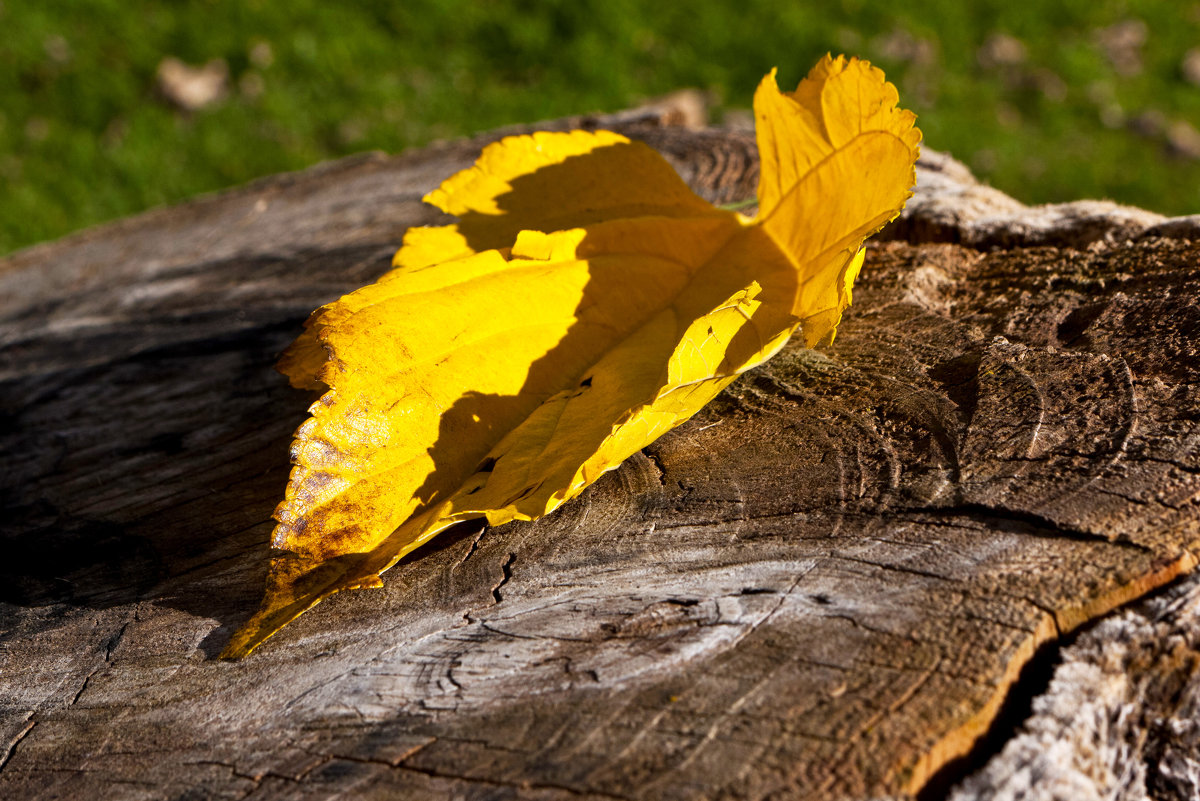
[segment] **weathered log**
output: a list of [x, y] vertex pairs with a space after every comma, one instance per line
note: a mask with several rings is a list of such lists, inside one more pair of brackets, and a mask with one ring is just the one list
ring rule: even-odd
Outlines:
[[1033, 713], [999, 753], [951, 794], [951, 801], [972, 801], [983, 798], [1068, 799], [1123, 799], [1129, 801], [1193, 801], [1200, 793], [1200, 579], [1195, 572], [1166, 591], [1096, 625], [1063, 650], [1063, 658], [1046, 692], [1033, 699]]
[[[1107, 205], [1028, 209], [977, 184], [953, 161], [927, 153], [913, 206], [872, 252], [836, 344], [818, 353], [794, 347], [738, 382], [712, 406], [545, 520], [493, 529], [462, 526], [391, 570], [381, 591], [345, 593], [311, 611], [242, 663], [213, 658], [261, 595], [271, 512], [287, 479], [287, 444], [311, 397], [289, 389], [271, 366], [310, 310], [383, 272], [406, 227], [439, 219], [418, 197], [477, 154], [479, 139], [390, 158], [370, 155], [268, 180], [20, 252], [0, 263], [0, 537], [0, 796], [28, 798], [523, 798], [862, 798], [935, 791], [993, 724], [1025, 664], [1082, 625], [1195, 567], [1200, 466], [1200, 357], [1197, 353], [1200, 225]], [[635, 117], [606, 121], [661, 148], [698, 190], [719, 203], [751, 196], [757, 178], [752, 138], [742, 133], [661, 128]]]

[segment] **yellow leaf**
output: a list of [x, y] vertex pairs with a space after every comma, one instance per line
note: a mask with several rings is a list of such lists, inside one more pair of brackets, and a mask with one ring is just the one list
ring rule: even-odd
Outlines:
[[825, 58], [794, 93], [780, 93], [771, 72], [754, 97], [762, 171], [757, 219], [717, 209], [696, 196], [654, 150], [610, 132], [543, 133], [505, 139], [486, 148], [475, 166], [450, 178], [425, 199], [459, 218], [457, 225], [409, 230], [392, 270], [376, 282], [316, 311], [279, 365], [297, 386], [328, 387], [296, 434], [291, 475], [272, 542], [285, 553], [273, 560], [262, 608], [230, 641], [224, 656], [243, 656], [293, 618], [335, 591], [380, 585], [381, 572], [455, 522], [483, 517], [492, 525], [545, 515], [702, 407], [740, 374], [775, 354], [799, 326], [808, 344], [832, 337], [862, 261], [862, 240], [898, 214], [909, 194], [920, 135], [881, 72], [862, 61]]

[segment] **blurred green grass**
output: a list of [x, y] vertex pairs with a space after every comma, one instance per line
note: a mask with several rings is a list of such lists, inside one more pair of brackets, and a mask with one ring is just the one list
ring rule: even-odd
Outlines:
[[[410, 0], [400, 3], [236, 0], [163, 3], [144, 0], [0, 0], [0, 249], [2, 253], [95, 223], [272, 173], [367, 149], [395, 151], [494, 127], [591, 111], [614, 111], [685, 86], [707, 91], [717, 113], [748, 106], [755, 86], [767, 69], [778, 65], [781, 85], [793, 85], [824, 51], [855, 53], [883, 67], [899, 88], [903, 104], [917, 112], [929, 146], [954, 153], [984, 179], [1027, 203], [1105, 197], [1171, 214], [1200, 213], [1200, 89], [1184, 62], [1200, 42], [1200, 3], [1064, 0], [1038, 8], [994, 0], [901, 2], [705, 2], [648, 4], [624, 0]], [[171, 107], [155, 89], [158, 65], [170, 55], [194, 66], [222, 58], [229, 71], [229, 92], [223, 100], [190, 113]]]

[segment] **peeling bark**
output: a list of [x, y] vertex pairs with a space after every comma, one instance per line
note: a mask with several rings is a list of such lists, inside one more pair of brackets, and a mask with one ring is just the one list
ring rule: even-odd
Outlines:
[[1047, 689], [1033, 701], [1033, 712], [999, 754], [949, 795], [951, 801], [983, 799], [1079, 800], [1110, 799], [1184, 801], [1200, 796], [1200, 635], [1200, 580], [1194, 574], [1166, 592], [1091, 627], [1065, 649]]

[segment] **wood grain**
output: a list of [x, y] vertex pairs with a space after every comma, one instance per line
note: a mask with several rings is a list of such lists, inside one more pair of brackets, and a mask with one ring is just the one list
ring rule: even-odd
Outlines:
[[[739, 382], [699, 416], [604, 478], [582, 497], [537, 523], [456, 529], [387, 574], [385, 589], [342, 594], [301, 618], [244, 662], [212, 658], [257, 604], [268, 556], [269, 517], [287, 479], [287, 444], [311, 397], [289, 389], [271, 365], [311, 309], [383, 272], [405, 228], [437, 219], [418, 197], [475, 156], [480, 140], [390, 158], [372, 155], [266, 181], [17, 253], [0, 264], [0, 537], [0, 797], [321, 799], [343, 794], [364, 798], [566, 799], [862, 798], [911, 794], [978, 740], [1036, 649], [1196, 565], [1200, 366], [1193, 339], [1200, 325], [1200, 228], [1186, 220], [1054, 214], [1008, 204], [1007, 235], [979, 235], [987, 210], [945, 222], [937, 180], [952, 164], [929, 155], [914, 210], [873, 250], [836, 344], [820, 353], [793, 347]], [[751, 195], [756, 177], [752, 139], [743, 134], [655, 127], [644, 118], [608, 120], [664, 149], [694, 186], [721, 203]]]

